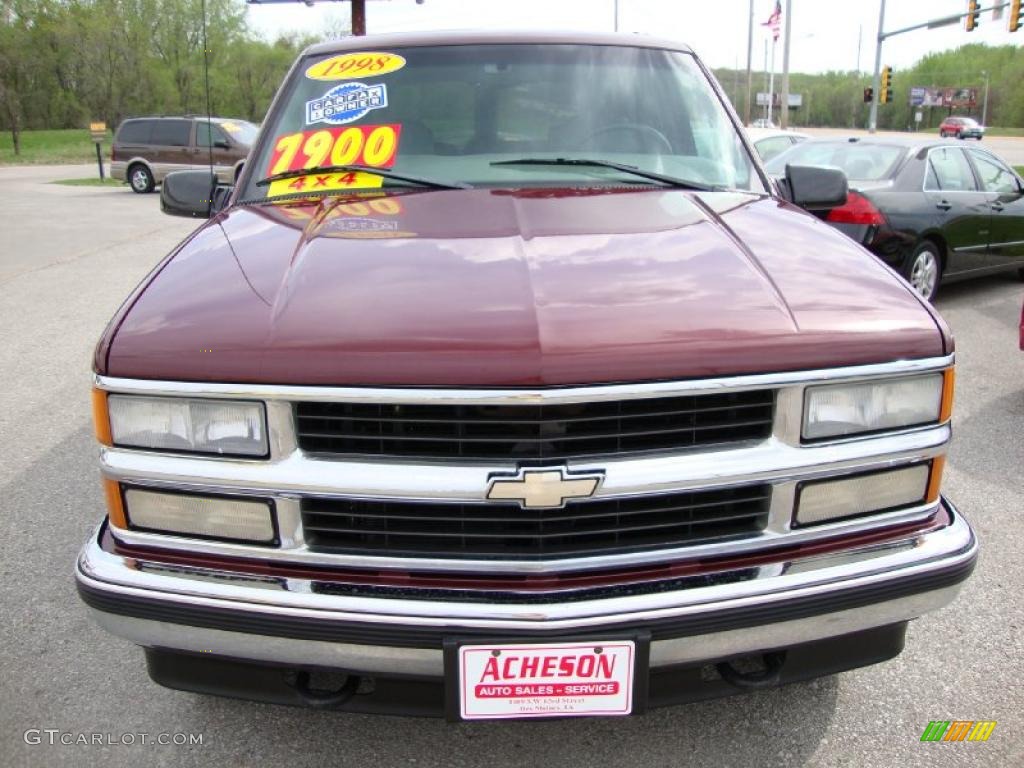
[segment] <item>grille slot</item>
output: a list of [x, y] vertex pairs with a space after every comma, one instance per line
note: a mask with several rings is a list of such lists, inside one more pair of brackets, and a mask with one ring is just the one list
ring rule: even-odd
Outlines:
[[755, 535], [764, 529], [768, 516], [770, 485], [757, 485], [629, 498], [574, 501], [560, 509], [526, 510], [513, 503], [466, 504], [437, 502], [374, 501], [311, 497], [302, 500], [302, 519], [307, 546], [314, 551], [385, 556], [432, 557], [517, 557], [526, 559], [556, 556], [580, 556], [672, 547], [726, 537]]
[[771, 389], [742, 392], [548, 405], [479, 405], [377, 404], [326, 402], [300, 402], [295, 405], [297, 441], [302, 450], [316, 454], [413, 458], [516, 459], [567, 459], [677, 449], [768, 438], [772, 428], [774, 393]]

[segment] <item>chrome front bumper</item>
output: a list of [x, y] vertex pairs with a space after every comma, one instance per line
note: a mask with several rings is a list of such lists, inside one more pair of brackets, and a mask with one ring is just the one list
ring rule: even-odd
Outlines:
[[324, 666], [360, 673], [441, 677], [443, 672], [442, 637], [548, 638], [646, 628], [652, 633], [650, 664], [659, 667], [740, 656], [903, 622], [950, 603], [974, 566], [979, 545], [968, 522], [944, 499], [951, 521], [949, 526], [889, 541], [800, 558], [780, 554], [779, 560], [715, 573], [694, 586], [645, 594], [622, 593], [611, 597], [544, 602], [492, 602], [451, 599], [363, 596], [327, 594], [312, 580], [240, 573], [174, 565], [111, 553], [101, 547], [102, 525], [82, 550], [77, 567], [78, 589], [100, 626], [143, 647], [210, 654], [281, 665]]

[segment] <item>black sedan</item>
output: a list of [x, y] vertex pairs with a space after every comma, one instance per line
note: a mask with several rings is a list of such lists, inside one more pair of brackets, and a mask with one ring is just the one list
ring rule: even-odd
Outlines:
[[833, 166], [842, 169], [849, 179], [850, 191], [846, 205], [823, 214], [824, 219], [856, 240], [902, 274], [919, 294], [931, 301], [941, 282], [1016, 268], [1024, 278], [1024, 181], [1005, 163], [986, 149], [927, 139], [853, 138], [809, 140], [790, 149], [765, 164], [770, 174], [781, 179], [787, 165]]

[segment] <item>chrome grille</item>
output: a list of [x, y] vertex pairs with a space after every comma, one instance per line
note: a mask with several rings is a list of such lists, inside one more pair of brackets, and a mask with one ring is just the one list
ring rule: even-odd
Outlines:
[[737, 487], [637, 497], [574, 501], [559, 509], [526, 510], [513, 503], [474, 503], [375, 501], [327, 498], [304, 498], [301, 504], [304, 535], [310, 549], [324, 552], [419, 557], [470, 557], [509, 556], [527, 559], [555, 556], [578, 556], [671, 547], [714, 539], [757, 534], [766, 526], [771, 492], [767, 483]]
[[354, 456], [499, 460], [566, 459], [668, 450], [763, 439], [771, 434], [774, 404], [774, 390], [753, 391], [562, 404], [526, 405], [373, 404], [334, 402], [298, 402], [295, 406], [298, 445], [308, 453]]

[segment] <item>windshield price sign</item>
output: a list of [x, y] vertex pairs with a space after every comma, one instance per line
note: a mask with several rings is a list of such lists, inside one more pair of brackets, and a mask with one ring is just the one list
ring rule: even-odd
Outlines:
[[268, 174], [272, 175], [287, 171], [316, 168], [328, 165], [360, 165], [385, 168], [393, 166], [398, 148], [401, 126], [397, 124], [355, 126], [344, 128], [325, 128], [282, 135], [277, 138], [268, 165]]

